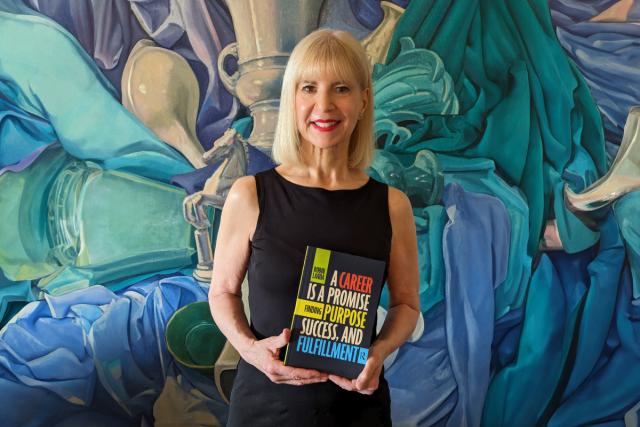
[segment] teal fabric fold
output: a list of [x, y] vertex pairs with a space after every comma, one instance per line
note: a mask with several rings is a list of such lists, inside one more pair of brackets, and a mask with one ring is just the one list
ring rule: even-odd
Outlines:
[[[554, 192], [565, 168], [575, 156], [578, 147], [582, 147], [594, 164], [597, 175], [602, 175], [607, 168], [601, 119], [584, 80], [559, 45], [551, 24], [547, 3], [542, 0], [497, 2], [492, 0], [460, 0], [453, 2], [430, 0], [415, 0], [410, 2], [393, 35], [386, 63], [390, 63], [400, 52], [399, 40], [406, 35], [412, 37], [417, 47], [433, 50], [439, 55], [452, 78], [460, 106], [460, 115], [428, 115], [425, 121], [412, 137], [389, 149], [401, 156], [410, 156], [422, 149], [465, 157], [483, 157], [493, 160], [500, 175], [508, 184], [516, 186], [522, 191], [529, 205], [529, 232], [527, 250], [530, 256], [537, 251], [546, 220], [552, 217]], [[575, 250], [581, 250], [593, 243], [593, 239], [567, 243]], [[577, 234], [560, 231], [567, 239]], [[556, 210], [565, 206], [557, 203], [555, 215], [563, 215]]]
[[535, 426], [542, 417], [553, 396], [562, 373], [562, 368], [570, 345], [577, 314], [574, 307], [567, 307], [562, 287], [558, 285], [557, 273], [552, 262], [547, 255], [543, 255], [531, 282], [526, 303], [524, 324], [515, 363], [502, 369], [492, 380], [485, 402], [482, 426]]
[[15, 282], [8, 280], [0, 270], [0, 330], [26, 303], [35, 300], [35, 296], [31, 285], [31, 281], [28, 280]]
[[621, 233], [624, 239], [633, 282], [632, 297], [637, 300], [640, 299], [640, 224], [637, 220], [640, 216], [640, 191], [635, 191], [626, 195], [613, 204], [614, 215], [615, 213], [620, 229]]
[[[639, 361], [639, 343], [632, 337], [622, 335], [628, 330], [637, 335], [638, 325], [637, 307], [629, 298], [630, 282], [625, 265], [625, 251], [615, 218], [611, 213], [600, 224], [601, 239], [598, 246], [577, 254], [554, 252], [542, 255], [529, 286], [521, 337], [515, 361], [494, 375], [485, 403], [482, 424], [488, 426], [515, 425], [522, 426], [545, 425], [591, 425], [602, 420], [623, 418], [625, 411], [638, 400], [637, 381], [640, 370], [633, 368]], [[618, 222], [626, 213], [620, 212], [616, 214]], [[627, 368], [620, 364], [620, 360], [627, 360]]]

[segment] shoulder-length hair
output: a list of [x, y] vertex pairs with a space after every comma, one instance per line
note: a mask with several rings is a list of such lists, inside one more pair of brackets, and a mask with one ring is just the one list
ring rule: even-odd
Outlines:
[[320, 29], [309, 34], [298, 43], [291, 54], [283, 78], [279, 114], [272, 150], [273, 159], [278, 163], [295, 166], [302, 165], [300, 139], [296, 124], [295, 94], [299, 83], [325, 72], [331, 73], [343, 80], [355, 80], [362, 90], [369, 88], [366, 106], [361, 119], [357, 123], [349, 141], [348, 164], [350, 168], [366, 169], [372, 163], [374, 150], [373, 114], [373, 91], [370, 66], [363, 47], [352, 35], [344, 31], [328, 29]]

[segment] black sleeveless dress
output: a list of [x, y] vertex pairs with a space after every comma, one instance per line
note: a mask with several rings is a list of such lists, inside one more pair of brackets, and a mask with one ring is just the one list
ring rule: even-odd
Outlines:
[[[249, 305], [251, 316], [251, 329], [258, 340], [280, 334], [283, 328], [290, 327], [306, 245], [315, 246], [386, 261], [388, 269], [391, 240], [391, 227], [388, 209], [388, 186], [371, 178], [363, 187], [350, 190], [329, 190], [298, 185], [285, 179], [272, 168], [255, 175], [260, 212], [253, 238], [248, 269]], [[273, 383], [261, 372], [241, 359], [232, 390], [228, 426], [391, 426], [389, 387], [381, 373], [379, 388], [371, 395], [345, 391], [330, 381], [300, 386]]]

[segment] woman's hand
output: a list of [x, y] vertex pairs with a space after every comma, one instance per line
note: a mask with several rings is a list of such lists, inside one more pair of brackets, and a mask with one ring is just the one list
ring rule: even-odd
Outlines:
[[329, 375], [329, 379], [337, 385], [346, 390], [351, 391], [356, 391], [363, 394], [371, 395], [379, 387], [379, 379], [384, 361], [384, 359], [370, 352], [368, 359], [361, 373], [357, 378], [352, 380], [347, 378], [335, 375]]
[[273, 382], [279, 384], [302, 385], [327, 381], [328, 375], [312, 369], [297, 368], [286, 366], [278, 359], [281, 349], [289, 342], [291, 331], [285, 327], [280, 335], [270, 337], [260, 340], [254, 340], [251, 345], [244, 350], [241, 355], [244, 360], [252, 365], [262, 372]]

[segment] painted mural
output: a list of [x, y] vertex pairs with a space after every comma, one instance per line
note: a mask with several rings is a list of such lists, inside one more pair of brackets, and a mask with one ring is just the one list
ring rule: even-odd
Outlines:
[[[348, 30], [361, 40], [371, 61], [375, 98], [376, 156], [368, 174], [406, 192], [412, 203], [418, 236], [422, 319], [410, 340], [385, 361], [394, 426], [640, 425], [640, 194], [640, 75], [640, 4], [634, 0], [393, 0], [85, 0], [0, 0], [0, 390], [3, 426], [225, 425], [229, 390], [238, 356], [207, 318], [206, 301], [220, 211], [234, 179], [272, 167], [270, 143], [278, 110], [279, 87], [288, 55], [298, 39], [320, 26]], [[388, 298], [384, 293], [379, 318], [383, 318]]]

